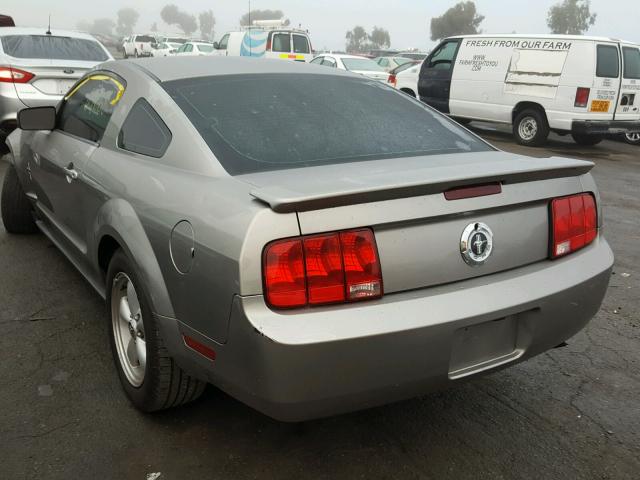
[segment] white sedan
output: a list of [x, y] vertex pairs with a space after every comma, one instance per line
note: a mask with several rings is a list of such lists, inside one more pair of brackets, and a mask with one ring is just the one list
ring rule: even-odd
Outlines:
[[423, 62], [416, 63], [411, 66], [406, 64], [399, 67], [391, 71], [389, 77], [388, 82], [395, 88], [414, 97], [418, 98], [418, 85], [419, 75], [422, 63]]
[[342, 54], [322, 54], [313, 59], [310, 63], [341, 69], [358, 73], [373, 79], [386, 82], [389, 75], [383, 68], [374, 61], [368, 58], [359, 56]]
[[214, 47], [212, 43], [191, 41], [183, 44], [176, 50], [175, 55], [196, 56], [207, 55], [211, 55], [214, 51]]
[[152, 46], [151, 55], [154, 57], [164, 57], [172, 55], [183, 45], [179, 43], [162, 42], [162, 43], [153, 44]]

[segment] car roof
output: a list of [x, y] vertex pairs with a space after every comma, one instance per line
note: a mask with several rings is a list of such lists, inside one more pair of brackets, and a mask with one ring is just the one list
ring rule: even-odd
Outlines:
[[[46, 28], [16, 27], [2, 27], [0, 30], [0, 36], [17, 35], [47, 35], [47, 31]], [[51, 32], [51, 36], [76, 38], [96, 41], [95, 37], [89, 34], [75, 31], [53, 29]]]
[[122, 74], [131, 69], [143, 70], [157, 81], [164, 82], [188, 78], [223, 75], [276, 73], [338, 75], [354, 76], [353, 74], [337, 69], [333, 69], [301, 62], [286, 61], [279, 59], [273, 59], [227, 56], [179, 56], [112, 61], [104, 63], [98, 67]]
[[359, 55], [341, 54], [337, 54], [325, 53], [327, 54], [322, 54], [317, 56], [331, 56], [337, 58], [343, 59], [347, 58], [362, 59], [370, 59], [367, 57]]

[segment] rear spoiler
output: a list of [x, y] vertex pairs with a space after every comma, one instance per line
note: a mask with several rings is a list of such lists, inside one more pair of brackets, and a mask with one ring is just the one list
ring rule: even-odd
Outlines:
[[[296, 181], [290, 181], [289, 175], [297, 170], [289, 170], [283, 181], [276, 184], [253, 189], [250, 193], [252, 197], [266, 204], [276, 213], [288, 213], [323, 209], [342, 206], [441, 193], [454, 188], [490, 183], [510, 184], [582, 175], [587, 173], [594, 167], [592, 162], [570, 159], [553, 157], [531, 159], [527, 162], [515, 161], [511, 165], [502, 161], [467, 165], [463, 169], [459, 164], [448, 167], [424, 167], [420, 170], [411, 169], [407, 178], [395, 178], [393, 173], [389, 174], [390, 180], [381, 184], [378, 178], [367, 178], [366, 174], [358, 176], [355, 182], [348, 176], [331, 175], [316, 175], [310, 172], [302, 179], [298, 172]], [[344, 170], [349, 170], [347, 165], [339, 165]]]

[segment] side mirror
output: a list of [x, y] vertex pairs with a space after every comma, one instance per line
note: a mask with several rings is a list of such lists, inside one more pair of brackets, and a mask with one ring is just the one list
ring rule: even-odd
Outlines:
[[219, 44], [216, 40], [216, 42], [213, 42], [213, 48], [217, 50], [218, 48], [219, 50]]
[[52, 106], [43, 106], [23, 109], [18, 112], [17, 119], [17, 123], [18, 129], [36, 131], [41, 130], [54, 130], [56, 123], [56, 108]]

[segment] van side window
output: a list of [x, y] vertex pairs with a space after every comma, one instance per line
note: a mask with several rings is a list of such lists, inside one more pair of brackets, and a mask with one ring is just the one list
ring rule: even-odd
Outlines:
[[218, 45], [218, 49], [225, 50], [227, 49], [228, 42], [229, 38], [229, 34], [225, 34], [220, 41]]
[[627, 47], [623, 47], [624, 71], [624, 78], [629, 79], [640, 79], [640, 49], [636, 48]]
[[333, 58], [329, 57], [325, 57], [322, 63], [322, 65], [327, 66], [334, 68], [338, 67], [337, 66], [336, 62]]
[[166, 151], [171, 141], [172, 135], [169, 129], [151, 105], [145, 99], [140, 98], [133, 106], [123, 124], [120, 132], [118, 136], [118, 146], [122, 149], [143, 155], [158, 158], [162, 157]]
[[431, 69], [446, 70], [450, 70], [460, 41], [449, 41], [439, 46], [430, 56], [426, 68]]
[[306, 54], [310, 53], [309, 43], [307, 37], [302, 35], [293, 34], [293, 52], [296, 53]]
[[273, 33], [272, 48], [272, 52], [287, 52], [287, 53], [291, 51], [291, 39], [289, 33]]
[[619, 78], [619, 61], [618, 48], [610, 45], [597, 45], [597, 64], [596, 75], [597, 77], [612, 78]]
[[102, 138], [113, 112], [125, 89], [124, 85], [115, 79], [103, 74], [92, 74], [80, 82], [67, 95], [61, 105], [58, 115], [58, 129], [80, 138], [93, 142], [99, 142]]

